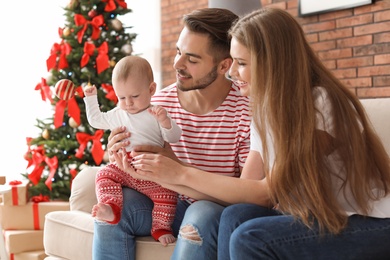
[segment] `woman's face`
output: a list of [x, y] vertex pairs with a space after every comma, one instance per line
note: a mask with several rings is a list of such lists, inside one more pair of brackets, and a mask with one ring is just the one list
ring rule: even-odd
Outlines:
[[244, 96], [250, 96], [251, 72], [251, 64], [250, 53], [248, 49], [237, 41], [233, 36], [231, 43], [230, 53], [233, 59], [233, 62], [229, 71], [229, 74], [232, 80], [240, 89], [241, 94]]

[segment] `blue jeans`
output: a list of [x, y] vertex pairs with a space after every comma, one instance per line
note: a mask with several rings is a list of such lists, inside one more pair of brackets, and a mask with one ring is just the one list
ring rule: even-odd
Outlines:
[[318, 259], [373, 259], [377, 260], [384, 259], [390, 259], [390, 218], [381, 219], [354, 215], [349, 217], [347, 228], [337, 235], [325, 233], [320, 237], [317, 224], [311, 229], [289, 215], [281, 215], [276, 211], [250, 204], [236, 204], [226, 208], [221, 217], [218, 240], [218, 260], [233, 259]]
[[[197, 201], [189, 206], [185, 214], [180, 230], [172, 258], [172, 260], [190, 260], [192, 259], [197, 260], [201, 259], [208, 260], [217, 259], [217, 249], [218, 229], [220, 217], [225, 207], [210, 201]], [[189, 227], [192, 231], [185, 231], [183, 230]]]
[[[152, 213], [153, 203], [148, 197], [130, 188], [123, 188], [123, 208], [121, 218], [118, 224], [114, 225], [99, 221], [94, 221], [93, 254], [93, 260], [119, 260], [131, 260], [135, 259], [135, 236], [150, 236], [151, 234]], [[190, 203], [180, 200], [179, 200], [177, 205], [174, 223], [173, 222], [172, 228], [175, 236], [177, 236], [181, 221], [187, 208]]]

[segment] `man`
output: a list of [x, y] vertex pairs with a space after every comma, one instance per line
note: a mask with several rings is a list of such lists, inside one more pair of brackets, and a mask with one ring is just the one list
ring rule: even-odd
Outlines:
[[[228, 37], [228, 31], [232, 24], [238, 17], [227, 9], [208, 8], [197, 10], [183, 17], [184, 27], [177, 42], [177, 52], [174, 62], [177, 81], [154, 95], [152, 102], [165, 108], [183, 131], [181, 141], [172, 145], [166, 144], [165, 149], [156, 147], [140, 146], [135, 149], [138, 153], [145, 152], [160, 153], [197, 168], [218, 174], [234, 177], [238, 177], [249, 151], [250, 121], [248, 99], [240, 95], [238, 87], [233, 85], [225, 76], [233, 62], [230, 56], [230, 41]], [[224, 207], [216, 203], [218, 201], [197, 191], [188, 184], [167, 187], [180, 194], [173, 226], [174, 234], [179, 234], [173, 257], [175, 259], [216, 259], [216, 243], [219, 217]], [[150, 199], [134, 190], [123, 188], [124, 204], [121, 220], [116, 226], [95, 222], [95, 231], [93, 249], [93, 259], [135, 259], [135, 236], [150, 236], [152, 203]], [[108, 146], [110, 154], [115, 154], [121, 148], [129, 144], [128, 138], [131, 134], [122, 128], [112, 131]]]

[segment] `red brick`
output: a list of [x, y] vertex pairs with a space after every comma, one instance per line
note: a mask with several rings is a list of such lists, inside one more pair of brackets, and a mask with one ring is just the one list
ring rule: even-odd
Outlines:
[[330, 31], [320, 32], [319, 33], [319, 37], [320, 41], [322, 41], [336, 39], [351, 37], [354, 35], [352, 33], [353, 29], [351, 28], [345, 28], [341, 29], [338, 29]]
[[390, 8], [389, 10], [381, 11], [383, 12], [378, 12], [374, 14], [374, 21], [377, 22], [386, 21], [390, 20]]
[[336, 41], [337, 45], [336, 44], [337, 48], [353, 47], [357, 46], [368, 45], [372, 44], [373, 40], [371, 35], [364, 35], [366, 36], [361, 36], [348, 38], [340, 39]]
[[390, 53], [390, 43], [384, 43], [380, 44], [376, 44], [364, 46], [356, 47], [353, 48], [353, 54], [354, 56], [369, 55], [381, 54], [386, 53]]
[[390, 7], [390, 1], [386, 0], [377, 0], [372, 4], [370, 4], [355, 8], [354, 10], [354, 14], [357, 15], [364, 13], [371, 13], [384, 10], [385, 9], [389, 9]]
[[338, 59], [337, 62], [337, 68], [351, 68], [356, 67], [369, 66], [373, 65], [373, 57], [371, 56], [364, 56], [360, 57], [357, 57], [345, 59]]
[[318, 55], [322, 60], [333, 59], [343, 58], [352, 57], [352, 49], [350, 48], [347, 48], [343, 49], [337, 49], [329, 51], [324, 51], [318, 52]]
[[364, 67], [358, 68], [358, 77], [372, 76], [379, 75], [390, 75], [390, 65], [384, 65], [382, 66], [376, 66]]
[[354, 27], [354, 35], [356, 35], [373, 34], [388, 31], [390, 31], [390, 21], [386, 22], [374, 23], [373, 24], [358, 26], [359, 27]]
[[377, 43], [390, 42], [390, 32], [385, 32], [383, 33], [379, 33], [374, 35], [374, 43]]
[[336, 45], [335, 41], [331, 40], [333, 41], [326, 41], [314, 43], [311, 43], [311, 48], [312, 46], [313, 50], [317, 52], [320, 51], [335, 49]]
[[374, 58], [374, 63], [375, 65], [390, 64], [390, 53], [386, 53], [388, 54], [375, 55]]
[[372, 98], [379, 97], [390, 97], [390, 87], [383, 87], [377, 88], [372, 87], [370, 88], [361, 88], [357, 89], [357, 94], [359, 98]]
[[331, 20], [333, 21], [326, 21], [313, 24], [302, 25], [302, 27], [305, 32], [306, 33], [310, 33], [324, 31], [334, 30], [335, 28], [335, 21]]
[[372, 23], [373, 21], [373, 14], [369, 13], [369, 14], [360, 15], [358, 16], [354, 16], [342, 19], [338, 19], [336, 22], [336, 26], [337, 28], [348, 27], [359, 25]]
[[373, 77], [373, 86], [376, 87], [381, 87], [385, 86], [389, 87], [390, 85], [390, 75], [386, 76], [377, 76]]
[[372, 86], [372, 82], [371, 77], [366, 77], [362, 78], [346, 79], [343, 79], [339, 80], [347, 86], [347, 87], [356, 88], [366, 87], [370, 87]]
[[322, 62], [325, 66], [326, 67], [331, 70], [337, 69], [336, 68], [336, 61], [334, 60], [325, 60], [327, 61], [322, 61]]
[[348, 69], [342, 69], [332, 70], [332, 72], [338, 79], [351, 78], [356, 78], [357, 74], [356, 69], [351, 69], [352, 68]]
[[322, 14], [319, 15], [319, 20], [322, 21], [337, 19], [345, 17], [348, 17], [353, 15], [352, 9], [346, 9], [344, 10], [337, 11], [333, 12], [330, 12]]

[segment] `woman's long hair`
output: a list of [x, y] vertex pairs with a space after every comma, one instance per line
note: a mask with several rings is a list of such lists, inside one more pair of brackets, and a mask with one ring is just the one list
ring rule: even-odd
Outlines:
[[[313, 220], [317, 220], [321, 230], [327, 230], [336, 234], [345, 227], [348, 217], [339, 204], [332, 190], [331, 176], [335, 176], [326, 160], [329, 150], [336, 149], [346, 175], [340, 177], [344, 187], [349, 186], [358, 206], [358, 213], [369, 214], [369, 200], [376, 200], [388, 194], [390, 187], [390, 161], [383, 145], [374, 131], [358, 98], [349, 90], [322, 64], [309, 45], [302, 29], [293, 16], [280, 9], [264, 8], [247, 15], [238, 21], [230, 30], [230, 35], [251, 52], [251, 96], [253, 119], [261, 138], [264, 149], [263, 159], [273, 201], [278, 204], [281, 210], [302, 220], [307, 226], [312, 227]], [[332, 106], [335, 132], [335, 138], [328, 139], [316, 129], [316, 112], [313, 97], [313, 89], [316, 85], [325, 88]], [[269, 149], [265, 141], [266, 132], [272, 132], [276, 158], [274, 164], [268, 167]], [[384, 192], [377, 194], [372, 191], [374, 186]]]

